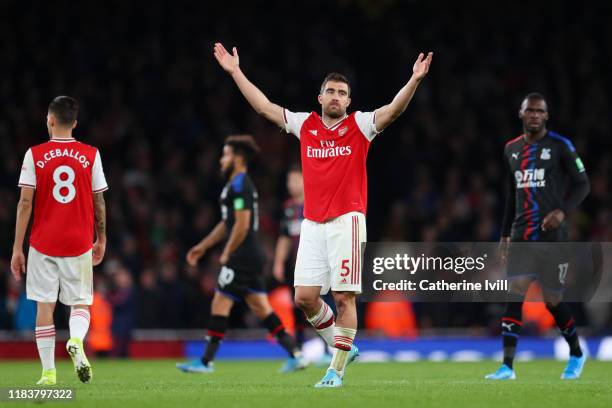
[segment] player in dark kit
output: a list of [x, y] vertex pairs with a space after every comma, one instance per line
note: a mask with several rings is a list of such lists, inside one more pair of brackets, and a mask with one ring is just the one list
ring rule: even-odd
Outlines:
[[[568, 240], [568, 227], [565, 221], [566, 214], [577, 207], [589, 193], [590, 185], [583, 164], [570, 140], [545, 128], [548, 117], [547, 103], [542, 95], [533, 92], [523, 100], [519, 114], [523, 124], [524, 134], [508, 142], [505, 147], [504, 158], [509, 174], [508, 183], [509, 189], [502, 229], [501, 248], [502, 260], [507, 262], [508, 277], [511, 281], [506, 309], [502, 318], [503, 351], [504, 357], [502, 366], [494, 373], [486, 376], [487, 379], [501, 380], [517, 378], [513, 369], [513, 361], [522, 324], [522, 307], [525, 294], [530, 284], [536, 280], [540, 283], [547, 308], [553, 316], [558, 327], [570, 348], [570, 359], [562, 374], [561, 379], [576, 379], [580, 377], [586, 358], [581, 349], [573, 316], [570, 307], [562, 301], [563, 285], [569, 264], [568, 256], [558, 244], [540, 245], [513, 244], [532, 242], [563, 242]], [[570, 189], [566, 192], [566, 183], [569, 179]]]
[[[293, 287], [294, 274], [293, 273], [299, 243], [301, 224], [304, 219], [304, 189], [302, 172], [300, 166], [291, 167], [287, 175], [287, 188], [290, 198], [283, 203], [283, 211], [280, 228], [280, 233], [276, 245], [274, 257], [273, 274], [277, 281]], [[297, 345], [301, 348], [304, 342], [304, 332], [306, 321], [304, 314], [297, 306], [294, 306], [294, 312], [295, 330]]]
[[279, 343], [288, 353], [290, 358], [280, 372], [291, 372], [303, 369], [306, 365], [293, 338], [287, 334], [282, 323], [271, 307], [268, 300], [262, 272], [265, 261], [265, 257], [257, 236], [258, 224], [258, 198], [256, 190], [247, 173], [247, 165], [259, 150], [253, 138], [247, 135], [227, 137], [223, 150], [223, 154], [220, 161], [222, 173], [229, 179], [220, 196], [222, 219], [210, 233], [189, 251], [186, 258], [190, 265], [195, 266], [204, 253], [225, 238], [228, 238], [219, 261], [222, 267], [218, 277], [218, 285], [211, 306], [211, 315], [208, 327], [206, 351], [200, 360], [177, 364], [177, 368], [185, 372], [194, 372], [201, 373], [214, 371], [213, 360], [227, 329], [230, 312], [235, 302], [244, 300], [270, 333], [276, 337]]

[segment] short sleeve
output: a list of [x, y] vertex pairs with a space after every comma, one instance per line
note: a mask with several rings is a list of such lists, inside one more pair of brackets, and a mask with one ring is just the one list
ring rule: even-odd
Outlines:
[[109, 189], [105, 177], [102, 165], [101, 158], [99, 151], [96, 151], [96, 154], [92, 170], [92, 189], [94, 193], [99, 193]]
[[232, 183], [231, 196], [230, 194], [232, 209], [235, 211], [248, 210], [252, 209], [254, 201], [254, 193], [253, 189], [243, 173], [235, 177]]
[[371, 142], [376, 136], [379, 132], [377, 130], [375, 125], [375, 121], [376, 111], [370, 112], [364, 112], [356, 111], [355, 114], [355, 120], [360, 130], [365, 137]]
[[300, 132], [303, 124], [310, 115], [310, 113], [301, 112], [295, 113], [290, 111], [286, 109], [283, 109], [283, 113], [285, 122], [285, 128], [286, 132], [295, 135], [299, 140], [300, 136]]
[[29, 148], [24, 157], [23, 163], [18, 183], [18, 187], [23, 187], [36, 188], [36, 175], [35, 166], [31, 149]]

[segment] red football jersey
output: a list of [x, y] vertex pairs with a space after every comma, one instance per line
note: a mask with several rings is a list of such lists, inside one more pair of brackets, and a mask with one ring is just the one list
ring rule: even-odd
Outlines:
[[34, 204], [34, 217], [29, 244], [40, 252], [48, 256], [65, 257], [79, 256], [91, 249], [93, 245], [94, 231], [93, 193], [108, 190], [103, 170], [100, 155], [96, 148], [79, 142], [73, 139], [51, 139], [50, 141], [33, 147], [26, 152], [18, 186], [36, 189]]
[[286, 131], [295, 135], [300, 139], [305, 198], [304, 205], [304, 217], [314, 222], [323, 222], [353, 211], [366, 213], [367, 205], [367, 183], [366, 160], [370, 144], [378, 132], [375, 127], [375, 112], [355, 112], [339, 120], [330, 127], [326, 126], [317, 112], [305, 113], [294, 113], [284, 109]]

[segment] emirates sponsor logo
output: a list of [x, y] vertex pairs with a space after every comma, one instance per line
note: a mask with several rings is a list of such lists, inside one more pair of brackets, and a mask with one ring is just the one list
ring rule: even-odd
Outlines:
[[311, 147], [313, 146], [307, 146], [307, 158], [329, 158], [343, 156], [348, 156], [352, 154], [352, 150], [351, 146], [336, 146], [335, 141], [331, 140], [324, 141], [320, 141], [321, 148]]

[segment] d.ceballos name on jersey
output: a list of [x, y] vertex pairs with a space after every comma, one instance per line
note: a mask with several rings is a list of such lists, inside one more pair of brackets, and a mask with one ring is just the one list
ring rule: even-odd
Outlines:
[[320, 141], [321, 148], [315, 148], [307, 145], [307, 158], [326, 158], [342, 156], [348, 156], [352, 154], [351, 146], [335, 146], [335, 141], [331, 140]]
[[44, 168], [45, 164], [55, 158], [68, 157], [72, 158], [80, 163], [84, 169], [91, 165], [86, 156], [83, 155], [77, 150], [65, 148], [66, 149], [54, 149], [50, 150], [43, 155], [43, 160], [39, 160], [35, 163], [40, 169]]
[[545, 169], [526, 169], [524, 170], [518, 170], [514, 173], [517, 185], [516, 184], [516, 188], [540, 188], [546, 186], [545, 173]]

